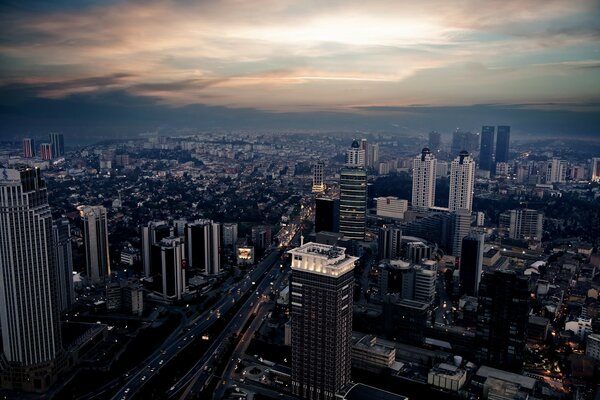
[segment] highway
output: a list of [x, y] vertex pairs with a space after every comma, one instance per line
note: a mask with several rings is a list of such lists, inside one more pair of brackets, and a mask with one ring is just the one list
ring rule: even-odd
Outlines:
[[[112, 398], [116, 400], [125, 400], [131, 398], [149, 381], [157, 374], [159, 370], [182, 351], [196, 338], [213, 325], [215, 321], [228, 311], [250, 290], [255, 290], [253, 283], [261, 278], [268, 269], [280, 261], [281, 250], [274, 250], [250, 272], [246, 278], [231, 287], [225, 295], [214, 305], [195, 320], [184, 335], [174, 338], [146, 359], [139, 368], [130, 372], [127, 381]], [[250, 299], [257, 299], [251, 295]]]

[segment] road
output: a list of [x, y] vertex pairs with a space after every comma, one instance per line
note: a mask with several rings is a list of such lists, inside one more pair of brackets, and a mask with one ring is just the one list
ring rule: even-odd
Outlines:
[[279, 262], [281, 251], [273, 251], [251, 271], [247, 277], [233, 286], [210, 310], [203, 313], [189, 328], [185, 335], [177, 337], [172, 340], [154, 353], [146, 359], [142, 366], [130, 372], [127, 383], [122, 386], [112, 398], [116, 400], [125, 400], [132, 397], [150, 380], [157, 374], [159, 370], [188, 346], [192, 342], [194, 338], [200, 335], [210, 327], [218, 319], [230, 309], [250, 290], [254, 290], [253, 283], [261, 277], [267, 269]]

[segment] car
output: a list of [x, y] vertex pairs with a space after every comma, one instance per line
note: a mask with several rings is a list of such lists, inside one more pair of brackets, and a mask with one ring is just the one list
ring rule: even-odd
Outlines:
[[142, 376], [141, 381], [145, 381], [146, 380], [146, 376], [144, 376], [146, 375]]
[[126, 388], [124, 391], [125, 394], [129, 393], [130, 389], [131, 388]]

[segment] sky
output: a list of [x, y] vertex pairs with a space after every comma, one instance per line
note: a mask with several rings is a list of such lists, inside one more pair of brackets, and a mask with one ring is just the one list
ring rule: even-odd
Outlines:
[[600, 135], [595, 129], [600, 109], [600, 2], [596, 0], [565, 0], [345, 1], [228, 0], [222, 1], [125, 1], [0, 1], [0, 135], [12, 135], [28, 130], [57, 129], [92, 132], [95, 128], [118, 132], [132, 132], [158, 126], [187, 127], [259, 127], [392, 129], [399, 126], [409, 130], [452, 129], [456, 126], [476, 127], [485, 124], [512, 124], [524, 133]]

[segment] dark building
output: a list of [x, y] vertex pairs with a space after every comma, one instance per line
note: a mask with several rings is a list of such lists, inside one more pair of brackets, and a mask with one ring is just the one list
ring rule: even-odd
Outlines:
[[383, 311], [384, 329], [386, 337], [392, 340], [407, 344], [415, 345], [419, 346], [423, 344], [427, 322], [431, 317], [430, 306], [428, 303], [412, 300], [402, 299], [398, 296], [388, 295], [385, 299], [383, 305]]
[[497, 126], [497, 137], [496, 144], [495, 161], [496, 163], [501, 162], [508, 162], [509, 158], [510, 129], [510, 126]]
[[402, 231], [400, 227], [393, 225], [384, 225], [379, 229], [378, 242], [378, 253], [379, 259], [396, 259], [400, 257], [401, 253]]
[[23, 142], [23, 157], [26, 158], [31, 158], [35, 156], [35, 147], [34, 140], [30, 138], [24, 138], [22, 144]]
[[65, 155], [64, 146], [64, 138], [63, 134], [59, 133], [50, 133], [49, 135], [50, 143], [52, 147], [52, 154], [54, 158], [61, 157]]
[[[199, 220], [186, 225], [185, 230], [185, 239], [187, 254], [187, 263], [190, 267], [210, 275], [214, 275], [220, 273], [221, 243], [221, 225], [210, 220]], [[270, 231], [269, 233], [269, 241], [270, 239]]]
[[311, 242], [289, 252], [292, 256], [292, 273], [290, 287], [292, 350], [292, 394], [306, 399], [321, 400], [333, 400], [338, 392], [350, 382], [351, 364], [353, 292], [354, 284], [354, 265], [357, 258], [346, 255], [344, 248], [319, 244]]
[[454, 212], [429, 212], [423, 217], [402, 225], [403, 234], [407, 236], [415, 236], [436, 244], [448, 254], [460, 256], [462, 239], [469, 234], [470, 226], [470, 213], [466, 210], [458, 210]]
[[71, 239], [70, 224], [68, 218], [62, 218], [53, 222], [54, 255], [57, 272], [56, 276], [57, 280], [56, 284], [59, 310], [64, 313], [69, 310], [74, 302], [73, 271], [73, 265]]
[[494, 142], [495, 130], [494, 126], [483, 126], [481, 134], [481, 141], [479, 157], [479, 170], [492, 171], [493, 169], [493, 156]]
[[431, 151], [435, 151], [440, 149], [441, 145], [441, 137], [440, 133], [436, 131], [433, 131], [429, 133], [429, 137], [428, 146]]
[[514, 271], [497, 270], [491, 273], [484, 274], [479, 287], [476, 338], [476, 359], [481, 364], [509, 371], [520, 372], [523, 366], [523, 357], [526, 340], [526, 330], [528, 322], [530, 292], [529, 287], [529, 280], [527, 276], [519, 275]]
[[154, 279], [163, 295], [164, 299], [180, 299], [185, 290], [186, 284], [185, 244], [183, 238], [170, 237], [162, 239], [159, 243], [153, 245], [151, 250], [153, 261], [153, 268], [157, 269], [154, 275]]
[[146, 225], [141, 227], [142, 257], [144, 272], [144, 276], [151, 277], [157, 270], [152, 265], [152, 261], [151, 250], [152, 246], [158, 243], [163, 239], [174, 235], [174, 228], [163, 221], [151, 221]]
[[451, 146], [451, 154], [455, 156], [459, 155], [461, 151], [466, 151], [471, 153], [478, 150], [479, 146], [479, 137], [476, 133], [466, 132], [461, 131], [457, 129], [453, 134]]
[[271, 244], [272, 238], [272, 234], [271, 227], [266, 225], [260, 225], [258, 226], [253, 226], [251, 231], [251, 235], [252, 243], [256, 250], [262, 251], [268, 248]]
[[462, 247], [460, 261], [460, 268], [459, 273], [460, 287], [459, 292], [461, 296], [465, 294], [469, 296], [477, 296], [482, 271], [483, 259], [484, 236], [481, 234], [472, 234], [462, 239]]
[[358, 168], [342, 168], [340, 175], [340, 193], [339, 232], [349, 239], [364, 240], [365, 235], [366, 223], [367, 193], [367, 175], [365, 169], [356, 167]]
[[315, 198], [315, 232], [327, 231], [330, 232], [339, 232], [339, 199], [321, 197], [323, 198]]

